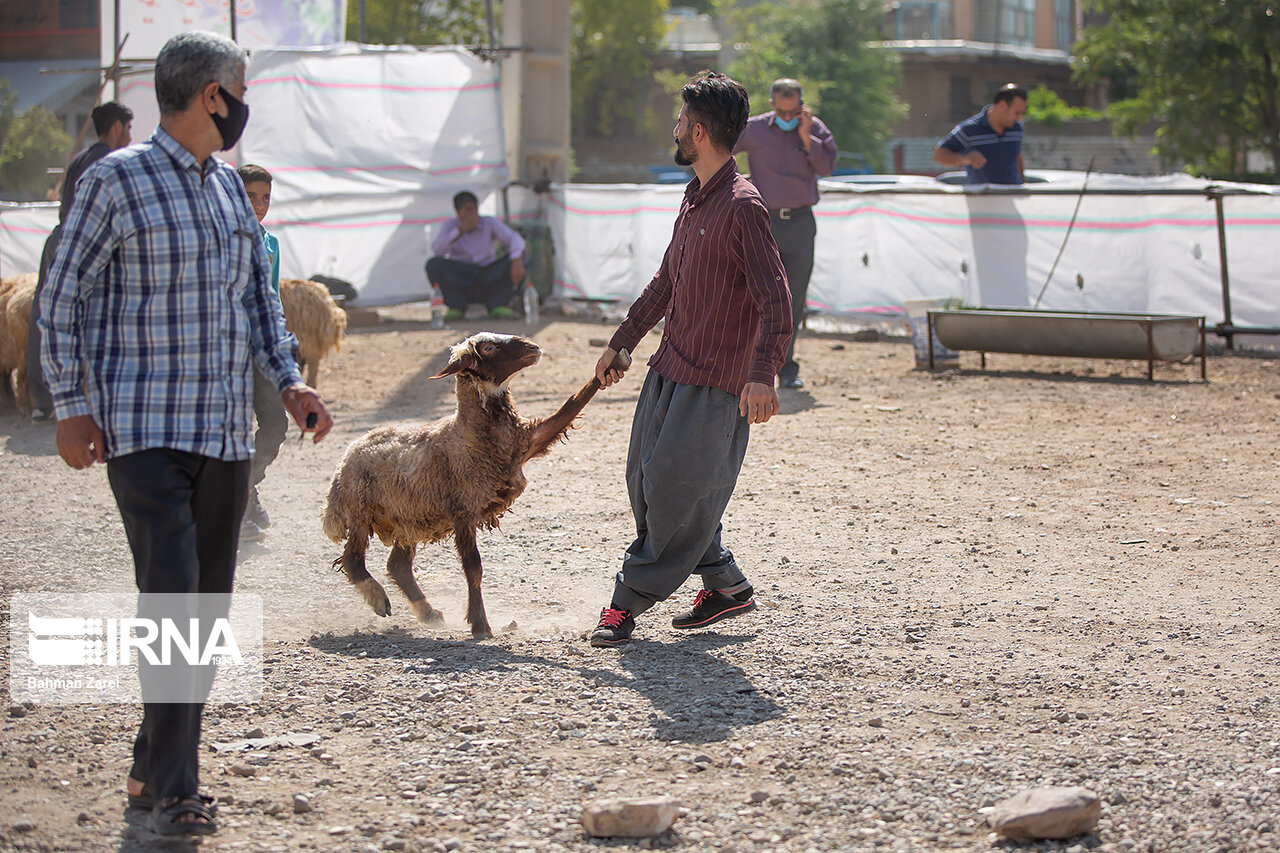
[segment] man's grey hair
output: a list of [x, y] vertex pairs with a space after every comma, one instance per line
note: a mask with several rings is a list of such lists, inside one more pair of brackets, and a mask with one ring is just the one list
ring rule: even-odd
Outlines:
[[771, 98], [780, 94], [784, 96], [789, 96], [794, 94], [803, 97], [803, 92], [801, 84], [798, 80], [791, 78], [783, 78], [773, 81], [771, 89]]
[[247, 63], [247, 54], [241, 46], [228, 38], [212, 32], [195, 31], [181, 33], [168, 40], [162, 48], [156, 60], [155, 71], [155, 90], [160, 113], [164, 116], [183, 112], [203, 87], [212, 81], [229, 88], [236, 84]]

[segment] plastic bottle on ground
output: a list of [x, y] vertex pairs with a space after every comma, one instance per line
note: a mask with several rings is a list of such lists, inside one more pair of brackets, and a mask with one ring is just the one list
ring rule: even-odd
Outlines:
[[433, 286], [431, 291], [430, 304], [431, 318], [430, 323], [431, 328], [436, 329], [441, 329], [445, 327], [444, 318], [445, 308], [441, 292], [438, 287]]
[[523, 295], [523, 304], [526, 324], [531, 325], [536, 325], [540, 318], [538, 294], [532, 285], [527, 283], [524, 288]]

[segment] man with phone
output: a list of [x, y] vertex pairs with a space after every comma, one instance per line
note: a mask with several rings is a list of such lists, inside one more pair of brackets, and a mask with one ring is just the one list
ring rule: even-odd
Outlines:
[[779, 373], [779, 384], [785, 388], [801, 389], [805, 383], [799, 377], [799, 366], [794, 357], [796, 335], [804, 318], [808, 286], [813, 267], [816, 226], [812, 210], [819, 197], [817, 178], [832, 175], [839, 154], [832, 133], [804, 102], [801, 84], [795, 79], [783, 78], [774, 81], [771, 88], [771, 111], [750, 118], [732, 153], [747, 153], [750, 179], [762, 195], [770, 213], [771, 230], [782, 259], [792, 299], [792, 336], [785, 362]]

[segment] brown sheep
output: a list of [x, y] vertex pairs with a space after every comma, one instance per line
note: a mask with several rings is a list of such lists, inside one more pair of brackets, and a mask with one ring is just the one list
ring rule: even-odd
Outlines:
[[298, 339], [298, 363], [307, 370], [306, 382], [309, 386], [316, 387], [319, 363], [330, 350], [340, 350], [347, 321], [346, 312], [336, 304], [327, 288], [318, 282], [283, 278], [280, 282], [280, 295], [287, 327]]
[[[346, 542], [342, 556], [334, 561], [377, 614], [387, 617], [391, 606], [384, 588], [366, 571], [365, 558], [369, 538], [375, 534], [392, 549], [387, 564], [388, 573], [406, 596], [416, 619], [427, 624], [442, 624], [444, 616], [430, 605], [414, 578], [412, 562], [418, 544], [454, 537], [468, 586], [467, 620], [476, 639], [492, 637], [481, 595], [482, 564], [476, 541], [476, 530], [493, 528], [527, 485], [521, 466], [564, 438], [574, 419], [601, 386], [594, 377], [549, 418], [528, 420], [518, 414], [507, 386], [512, 375], [537, 361], [542, 353], [535, 343], [520, 337], [482, 332], [453, 347], [448, 365], [434, 377], [456, 376], [457, 411], [435, 422], [379, 427], [350, 445], [332, 480], [323, 517], [323, 530], [334, 542]], [[614, 366], [624, 371], [630, 359], [622, 352]]]
[[38, 277], [36, 273], [25, 273], [0, 280], [0, 382], [11, 388], [18, 408], [25, 413], [31, 412], [31, 403], [27, 380], [26, 348], [33, 299]]

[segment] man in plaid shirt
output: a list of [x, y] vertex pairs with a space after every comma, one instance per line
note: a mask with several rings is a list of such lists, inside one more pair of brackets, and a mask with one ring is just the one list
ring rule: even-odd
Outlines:
[[[161, 124], [147, 142], [117, 151], [96, 162], [81, 179], [40, 303], [42, 360], [57, 417], [57, 451], [76, 470], [104, 461], [134, 558], [139, 592], [228, 595], [232, 587], [240, 522], [246, 505], [251, 453], [253, 359], [275, 384], [290, 415], [319, 442], [333, 422], [319, 394], [303, 383], [293, 358], [295, 344], [271, 290], [268, 260], [243, 185], [233, 169], [211, 155], [234, 146], [247, 120], [244, 50], [228, 39], [211, 33], [187, 32], [168, 40], [156, 60], [155, 85]], [[198, 755], [203, 693], [187, 702], [148, 701], [165, 675], [140, 667], [145, 708], [127, 784], [130, 804], [152, 808], [152, 827], [161, 834], [214, 832], [212, 800], [198, 792]]]

